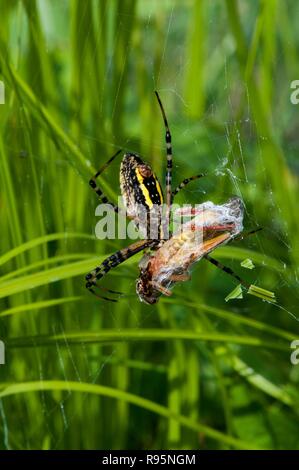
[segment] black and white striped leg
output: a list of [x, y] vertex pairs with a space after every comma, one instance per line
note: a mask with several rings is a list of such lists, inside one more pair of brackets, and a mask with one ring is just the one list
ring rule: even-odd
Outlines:
[[165, 135], [167, 155], [167, 159], [166, 182], [166, 203], [168, 208], [170, 208], [172, 201], [172, 193], [171, 189], [172, 179], [172, 152], [171, 135], [166, 115], [165, 111], [162, 104], [161, 100], [157, 91], [155, 91], [158, 102], [162, 115], [166, 131]]
[[119, 210], [118, 206], [113, 203], [111, 203], [97, 184], [96, 179], [109, 165], [122, 151], [123, 150], [118, 150], [99, 170], [94, 176], [90, 179], [89, 184], [99, 197], [103, 204], [109, 204], [113, 207], [115, 212], [119, 212]]
[[205, 176], [205, 174], [200, 174], [184, 179], [172, 192], [172, 200], [176, 194], [178, 194], [181, 189], [182, 189], [192, 181], [193, 181]]
[[87, 274], [85, 278], [87, 282], [85, 287], [90, 290], [93, 294], [102, 299], [111, 301], [116, 302], [117, 300], [104, 296], [100, 296], [95, 292], [94, 288], [98, 288], [110, 293], [115, 294], [121, 295], [122, 293], [103, 288], [96, 283], [102, 278], [113, 268], [117, 266], [144, 249], [153, 246], [159, 242], [159, 240], [140, 240], [127, 247], [122, 249], [113, 254], [107, 258], [97, 267]]
[[215, 266], [228, 274], [233, 277], [241, 284], [247, 289], [249, 289], [250, 285], [236, 274], [232, 269], [224, 265], [220, 262], [209, 255], [208, 254], [203, 257]]

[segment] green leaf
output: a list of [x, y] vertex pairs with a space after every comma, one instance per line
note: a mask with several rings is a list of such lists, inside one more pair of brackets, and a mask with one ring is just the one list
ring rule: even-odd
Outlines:
[[251, 285], [249, 288], [248, 293], [252, 295], [260, 298], [269, 302], [276, 302], [275, 294], [272, 292], [254, 285]]
[[247, 268], [245, 269], [250, 269], [250, 270], [255, 268], [255, 266], [250, 258], [248, 258], [246, 259], [240, 263], [242, 267]]
[[228, 302], [229, 300], [236, 299], [243, 299], [243, 296], [242, 287], [240, 283], [234, 290], [225, 297], [225, 301]]

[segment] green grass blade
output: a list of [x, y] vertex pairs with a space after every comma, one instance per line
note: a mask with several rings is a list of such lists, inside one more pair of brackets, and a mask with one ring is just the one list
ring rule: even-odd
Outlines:
[[172, 419], [176, 420], [182, 425], [196, 432], [200, 432], [216, 440], [228, 445], [241, 449], [250, 449], [255, 448], [254, 444], [248, 443], [227, 435], [205, 425], [197, 423], [182, 415], [176, 415], [171, 412], [165, 407], [149, 400], [133, 394], [101, 385], [96, 385], [88, 383], [65, 381], [45, 381], [36, 382], [26, 382], [18, 384], [0, 384], [0, 398], [14, 396], [17, 394], [21, 394], [39, 391], [53, 391], [57, 390], [61, 391], [86, 393], [100, 395], [128, 402], [136, 406], [140, 407], [167, 419]]

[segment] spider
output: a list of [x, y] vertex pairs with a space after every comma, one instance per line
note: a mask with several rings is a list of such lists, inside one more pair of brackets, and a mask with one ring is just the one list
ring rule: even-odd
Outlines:
[[[164, 123], [167, 160], [165, 183], [166, 201], [166, 212], [163, 220], [161, 215], [157, 218], [158, 237], [150, 238], [148, 232], [149, 216], [142, 228], [145, 233], [145, 238], [133, 243], [109, 256], [98, 266], [86, 275], [86, 288], [95, 295], [102, 299], [117, 302], [114, 298], [98, 295], [94, 289], [98, 288], [110, 293], [121, 295], [121, 293], [98, 285], [98, 281], [102, 278], [112, 269], [143, 250], [151, 250], [151, 254], [143, 257], [140, 264], [140, 275], [136, 285], [136, 290], [140, 300], [150, 303], [155, 303], [161, 294], [170, 295], [169, 288], [176, 282], [189, 280], [188, 267], [196, 261], [203, 257], [217, 267], [234, 277], [245, 286], [249, 287], [243, 280], [230, 269], [207, 254], [221, 244], [225, 243], [236, 237], [242, 230], [243, 208], [242, 201], [236, 197], [221, 206], [215, 206], [209, 211], [205, 206], [201, 209], [204, 215], [201, 223], [197, 223], [197, 228], [203, 231], [203, 244], [201, 248], [194, 248], [194, 242], [193, 229], [184, 224], [183, 233], [187, 234], [187, 241], [179, 235], [169, 233], [170, 213], [174, 197], [189, 183], [204, 176], [202, 173], [185, 179], [172, 191], [172, 168], [173, 164], [171, 135], [165, 111], [158, 92], [155, 93]], [[139, 209], [141, 205], [148, 217], [154, 205], [161, 207], [164, 201], [162, 187], [157, 177], [149, 164], [142, 160], [137, 153], [124, 153], [120, 167], [120, 187], [127, 217], [133, 221], [140, 228]], [[121, 212], [120, 208], [108, 200], [95, 180], [122, 151], [118, 150], [100, 169], [88, 183], [103, 203], [111, 205], [115, 212]], [[171, 263], [171, 253], [177, 244], [181, 244], [181, 248], [187, 250], [193, 249], [193, 253], [188, 262], [175, 251], [176, 266], [168, 267]], [[231, 216], [225, 223], [219, 223], [216, 212], [230, 210]], [[237, 215], [239, 222], [239, 230], [233, 221]], [[169, 238], [164, 235], [169, 234]]]

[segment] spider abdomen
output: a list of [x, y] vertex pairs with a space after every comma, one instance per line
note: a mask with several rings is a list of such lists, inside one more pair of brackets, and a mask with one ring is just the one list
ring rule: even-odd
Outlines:
[[161, 186], [156, 176], [149, 165], [142, 160], [137, 154], [129, 153], [125, 154], [121, 163], [120, 172], [120, 186], [123, 199], [128, 215], [133, 218], [138, 214], [136, 206], [139, 204], [150, 210], [154, 204], [159, 206], [163, 204], [163, 196]]
[[161, 186], [158, 179], [150, 166], [141, 159], [137, 154], [129, 153], [124, 155], [121, 163], [120, 172], [120, 184], [121, 192], [124, 204], [128, 217], [133, 219], [135, 222], [137, 227], [147, 229], [148, 224], [147, 215], [155, 207], [159, 209], [163, 203], [163, 195]]

